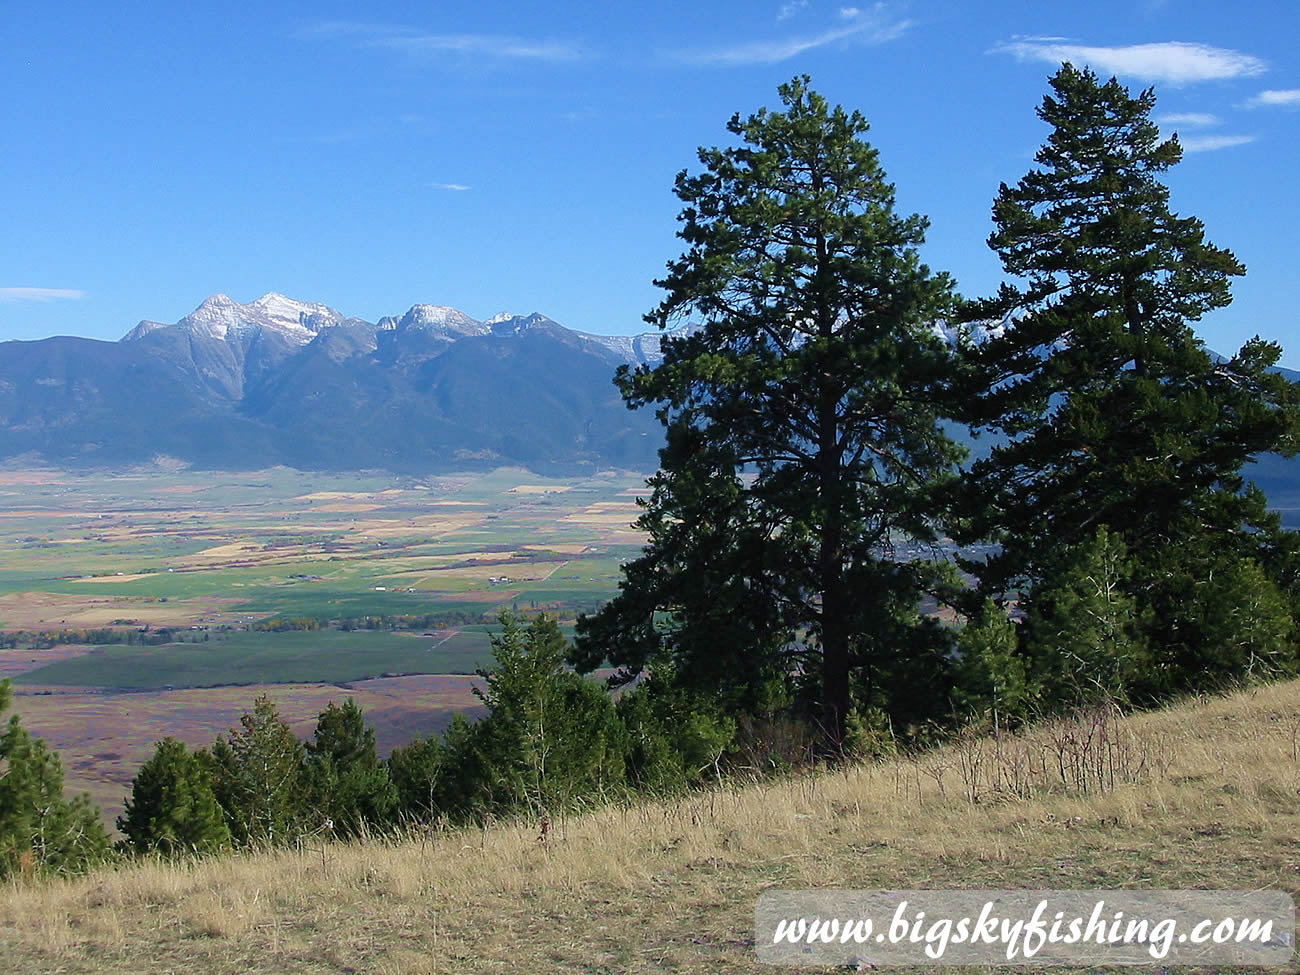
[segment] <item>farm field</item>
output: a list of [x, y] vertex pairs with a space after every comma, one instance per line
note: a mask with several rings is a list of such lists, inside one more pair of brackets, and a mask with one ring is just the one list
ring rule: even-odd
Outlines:
[[399, 674], [471, 674], [491, 661], [490, 627], [485, 625], [425, 633], [415, 632], [319, 630], [277, 633], [254, 631], [219, 632], [209, 641], [143, 646], [106, 645], [81, 648], [83, 652], [17, 675], [12, 679], [19, 690], [31, 685], [81, 686], [130, 691], [313, 681], [334, 683]]
[[269, 693], [304, 737], [328, 702], [354, 696], [376, 726], [383, 751], [445, 726], [453, 712], [476, 706], [472, 674], [491, 659], [490, 637], [498, 611], [549, 612], [571, 633], [576, 614], [594, 609], [616, 592], [620, 563], [638, 555], [643, 538], [632, 526], [645, 477], [620, 471], [563, 481], [517, 470], [427, 478], [316, 474], [279, 468], [247, 473], [147, 471], [111, 475], [21, 470], [0, 471], [0, 677], [13, 680], [17, 714], [64, 755], [69, 788], [89, 791], [111, 819], [140, 763], [166, 734], [203, 746], [233, 725], [261, 692]]

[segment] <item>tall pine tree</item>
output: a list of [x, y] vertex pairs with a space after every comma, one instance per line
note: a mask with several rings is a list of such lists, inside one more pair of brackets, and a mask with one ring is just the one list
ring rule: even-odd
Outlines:
[[1263, 451], [1295, 452], [1299, 425], [1296, 388], [1270, 369], [1281, 355], [1278, 345], [1255, 338], [1228, 361], [1215, 361], [1190, 325], [1231, 301], [1230, 280], [1245, 271], [1233, 254], [1206, 241], [1202, 221], [1173, 213], [1162, 175], [1182, 158], [1177, 138], [1162, 140], [1150, 114], [1156, 98], [1150, 89], [1134, 97], [1122, 86], [1066, 64], [1053, 78], [1038, 115], [1053, 128], [1033, 170], [1014, 186], [1003, 185], [994, 205], [991, 245], [1018, 284], [1005, 284], [996, 298], [968, 306], [967, 318], [1004, 318], [1008, 327], [977, 350], [978, 383], [969, 420], [1010, 437], [973, 466], [967, 538], [994, 539], [1001, 549], [976, 569], [987, 592], [1034, 584], [1106, 524], [1139, 563], [1192, 535], [1211, 534], [1215, 545], [1247, 552], [1261, 540], [1251, 529], [1275, 530], [1259, 493], [1244, 490], [1241, 467]]
[[[1277, 672], [1293, 665], [1296, 646], [1278, 643], [1292, 629], [1282, 617], [1255, 635], [1228, 634], [1214, 616], [1193, 609], [1212, 578], [1244, 578], [1264, 564], [1275, 570], [1282, 588], [1289, 591], [1293, 549], [1260, 491], [1243, 481], [1243, 465], [1263, 452], [1295, 453], [1300, 432], [1299, 389], [1273, 370], [1281, 348], [1256, 337], [1226, 362], [1213, 356], [1191, 329], [1194, 322], [1231, 302], [1230, 283], [1245, 270], [1232, 253], [1207, 242], [1201, 221], [1172, 212], [1162, 175], [1182, 158], [1177, 138], [1162, 140], [1150, 114], [1156, 102], [1151, 89], [1133, 97], [1124, 86], [1066, 64], [1053, 78], [1038, 115], [1053, 128], [1031, 171], [1014, 186], [1003, 185], [993, 207], [995, 231], [988, 241], [1018, 284], [1005, 284], [996, 298], [968, 306], [968, 318], [1002, 318], [1006, 327], [974, 352], [976, 390], [968, 419], [1008, 437], [972, 468], [963, 538], [996, 540], [999, 550], [974, 568], [989, 594], [1053, 586], [1105, 526], [1131, 560], [1132, 571], [1122, 584], [1150, 652], [1146, 674], [1124, 676], [1122, 684], [1146, 698], [1268, 669]], [[1207, 644], [1222, 641], [1257, 651], [1221, 653]], [[1116, 675], [1096, 672], [1075, 677], [1110, 684]], [[1070, 652], [1039, 645], [1036, 652]]]
[[663, 328], [684, 317], [699, 316], [703, 325], [689, 337], [666, 341], [661, 365], [621, 372], [618, 379], [629, 406], [655, 405], [669, 436], [642, 525], [651, 534], [647, 555], [628, 569], [621, 595], [582, 629], [577, 661], [590, 668], [606, 657], [634, 671], [660, 651], [672, 656], [680, 674], [698, 674], [721, 693], [737, 678], [759, 686], [774, 673], [799, 673], [816, 681], [813, 697], [829, 748], [838, 750], [853, 702], [899, 707], [923, 680], [935, 681], [947, 658], [942, 636], [915, 613], [920, 594], [935, 576], [932, 562], [892, 557], [899, 542], [932, 542], [936, 536], [935, 484], [951, 473], [962, 454], [938, 422], [952, 359], [930, 328], [952, 306], [951, 282], [919, 262], [925, 218], [899, 215], [862, 115], [829, 106], [803, 76], [780, 88], [784, 111], [762, 111], [727, 126], [743, 142], [738, 148], [700, 150], [701, 174], [677, 177], [685, 251], [659, 283], [668, 294], [647, 320]]

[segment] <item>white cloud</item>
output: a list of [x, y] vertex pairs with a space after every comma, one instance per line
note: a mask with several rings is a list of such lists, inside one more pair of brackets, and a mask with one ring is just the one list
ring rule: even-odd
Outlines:
[[1222, 120], [1217, 116], [1207, 113], [1173, 113], [1156, 116], [1156, 122], [1162, 125], [1172, 126], [1205, 127], [1221, 124]]
[[887, 15], [882, 4], [878, 4], [869, 11], [863, 11], [856, 8], [845, 8], [840, 11], [845, 24], [821, 33], [773, 40], [747, 42], [722, 48], [685, 50], [671, 53], [673, 59], [695, 64], [724, 66], [775, 63], [787, 60], [807, 51], [842, 41], [850, 41], [861, 44], [878, 44], [897, 39], [913, 24], [907, 20], [896, 20]]
[[1300, 106], [1300, 89], [1288, 89], [1284, 90], [1266, 90], [1253, 97], [1246, 102], [1246, 107], [1270, 107], [1281, 106], [1285, 107]]
[[1212, 151], [1251, 143], [1255, 141], [1256, 136], [1246, 135], [1211, 135], [1209, 136], [1192, 136], [1179, 138], [1179, 143], [1185, 152], [1197, 152]]
[[460, 192], [470, 190], [470, 186], [464, 184], [454, 183], [435, 182], [428, 184], [433, 188], [443, 190]]
[[1022, 61], [1030, 60], [1054, 63], [1068, 62], [1089, 65], [1103, 73], [1134, 77], [1146, 81], [1158, 81], [1176, 84], [1212, 80], [1221, 80], [1258, 75], [1268, 68], [1266, 62], [1259, 58], [1233, 50], [1186, 42], [1166, 42], [1114, 47], [1091, 46], [1039, 39], [1020, 39], [1000, 46], [996, 50], [1012, 54]]
[[782, 21], [794, 16], [808, 6], [808, 0], [790, 0], [780, 7], [777, 17], [777, 21]]
[[580, 44], [563, 40], [534, 40], [508, 35], [468, 33], [435, 33], [407, 27], [369, 24], [349, 21], [333, 21], [318, 24], [306, 31], [309, 36], [355, 40], [366, 46], [399, 51], [415, 55], [460, 55], [486, 58], [549, 61], [574, 61], [584, 57]]
[[82, 299], [88, 294], [84, 290], [74, 289], [24, 287], [0, 287], [0, 302], [34, 301], [43, 302], [65, 299]]

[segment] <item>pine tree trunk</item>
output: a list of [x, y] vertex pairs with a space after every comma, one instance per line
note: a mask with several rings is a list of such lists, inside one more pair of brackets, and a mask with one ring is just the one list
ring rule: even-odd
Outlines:
[[[845, 595], [841, 579], [827, 579], [822, 596], [823, 706], [824, 746], [829, 755], [842, 756], [846, 718], [851, 705], [849, 655], [849, 636], [845, 622]], [[841, 565], [837, 547], [824, 551], [823, 568], [825, 575], [837, 576], [843, 573], [834, 571]]]

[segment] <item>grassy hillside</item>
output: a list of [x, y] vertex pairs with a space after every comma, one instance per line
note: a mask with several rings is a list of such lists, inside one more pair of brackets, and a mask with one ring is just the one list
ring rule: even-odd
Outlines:
[[1180, 888], [1300, 890], [1300, 682], [1290, 682], [1138, 716], [1043, 724], [1016, 738], [975, 738], [923, 756], [709, 793], [670, 803], [604, 809], [556, 823], [544, 841], [535, 822], [504, 823], [468, 832], [430, 832], [396, 843], [335, 844], [309, 841], [303, 850], [196, 864], [129, 866], [65, 882], [13, 884], [0, 889], [0, 942], [6, 969], [15, 972], [377, 973], [527, 972], [778, 972], [757, 962], [752, 947], [753, 904], [767, 888]]

